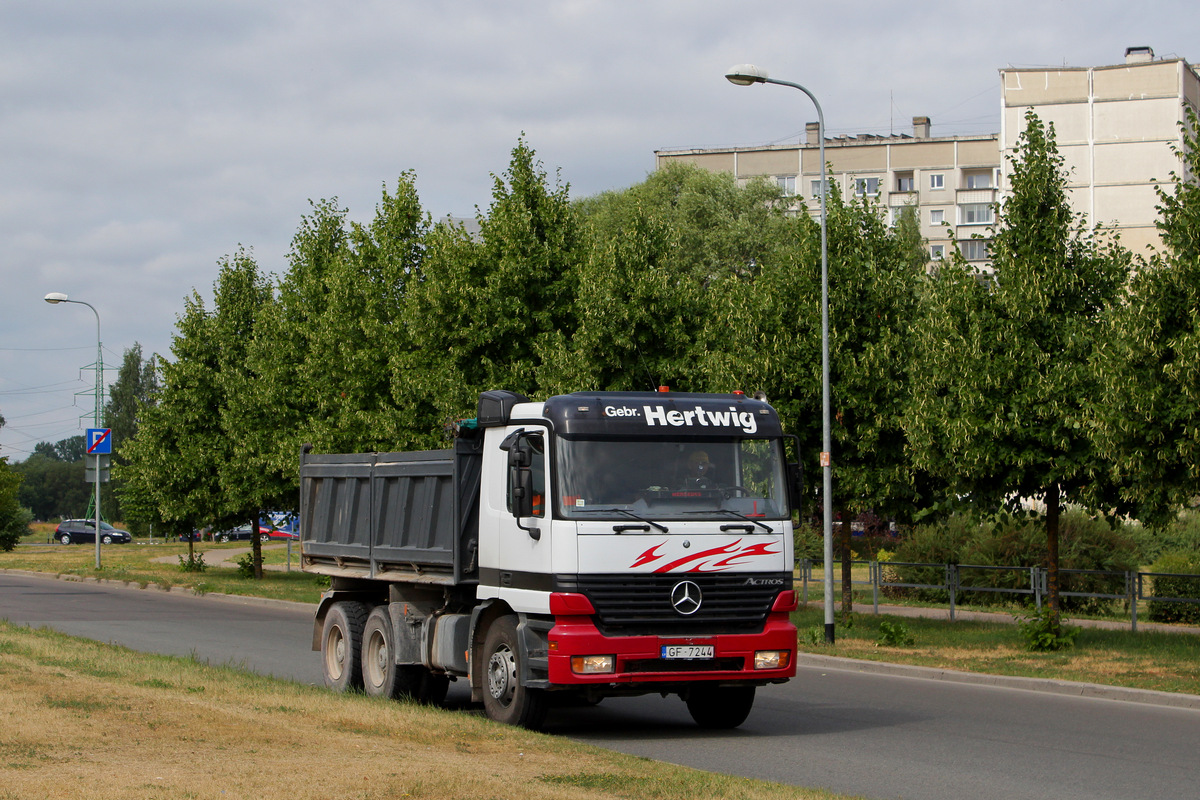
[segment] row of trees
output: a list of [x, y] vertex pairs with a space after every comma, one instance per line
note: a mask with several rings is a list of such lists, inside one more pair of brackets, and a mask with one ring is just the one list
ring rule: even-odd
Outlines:
[[[818, 225], [765, 182], [739, 187], [731, 177], [676, 165], [634, 187], [573, 202], [561, 180], [550, 181], [525, 141], [519, 141], [474, 235], [450, 221], [435, 222], [422, 210], [411, 173], [386, 188], [370, 223], [351, 223], [335, 200], [315, 203], [296, 233], [282, 278], [268, 278], [247, 249], [221, 260], [211, 310], [196, 293], [185, 304], [154, 402], [142, 409], [138, 434], [120, 448], [125, 515], [156, 516], [177, 528], [252, 520], [260, 509], [295, 506], [298, 447], [307, 440], [324, 452], [438, 446], [450, 421], [472, 414], [478, 390], [503, 387], [538, 396], [581, 389], [764, 390], [798, 436], [810, 468], [820, 447], [820, 314]], [[1144, 261], [1071, 214], [1053, 133], [1031, 114], [1014, 159], [1011, 196], [1000, 211], [991, 250], [995, 274], [977, 275], [956, 253], [931, 276], [915, 218], [888, 227], [875, 207], [829, 197], [830, 332], [836, 506], [844, 518], [867, 509], [901, 520], [970, 501], [993, 509], [1019, 496], [1045, 499], [1050, 561], [1053, 565], [1058, 511], [1067, 500], [1100, 510], [1160, 518], [1196, 493], [1199, 281], [1200, 196], [1182, 179], [1161, 192], [1164, 250]], [[1200, 168], [1193, 146], [1180, 152], [1188, 175]]]

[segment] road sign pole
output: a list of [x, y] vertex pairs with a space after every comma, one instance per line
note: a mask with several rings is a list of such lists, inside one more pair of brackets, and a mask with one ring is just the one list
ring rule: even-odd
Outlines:
[[86, 438], [87, 452], [94, 456], [95, 478], [95, 518], [94, 522], [95, 546], [95, 568], [98, 572], [101, 568], [101, 513], [100, 506], [101, 484], [101, 458], [112, 453], [112, 442], [111, 429], [95, 428], [86, 430]]
[[101, 515], [100, 506], [101, 484], [100, 478], [101, 470], [101, 454], [94, 454], [96, 475], [95, 490], [95, 568], [97, 571], [101, 570]]

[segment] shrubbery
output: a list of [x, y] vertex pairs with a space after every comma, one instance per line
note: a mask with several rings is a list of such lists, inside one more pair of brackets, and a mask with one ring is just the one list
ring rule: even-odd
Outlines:
[[[1044, 567], [1046, 562], [1045, 520], [1031, 515], [1000, 514], [979, 520], [960, 514], [938, 524], [919, 526], [897, 546], [884, 573], [884, 581], [925, 584], [944, 583], [944, 563], [982, 567]], [[1060, 520], [1060, 570], [1137, 571], [1139, 563], [1139, 548], [1128, 526], [1111, 527], [1106, 520], [1070, 510]], [[1028, 589], [1030, 585], [1028, 570], [961, 569], [961, 584], [991, 588]], [[1085, 575], [1060, 573], [1060, 592], [1124, 594], [1125, 584], [1123, 575]], [[962, 591], [956, 598], [965, 603], [1002, 599], [1029, 605], [1035, 601], [1032, 595], [1002, 594]], [[1061, 597], [1063, 610], [1094, 612], [1106, 607], [1110, 601], [1077, 597]], [[945, 591], [891, 589], [887, 593], [945, 602]], [[902, 566], [905, 562], [940, 566], [920, 567]]]
[[[1200, 604], [1157, 601], [1148, 602], [1148, 616], [1151, 621], [1200, 624]], [[1156, 560], [1150, 568], [1150, 572], [1168, 575], [1200, 575], [1200, 552], [1193, 550], [1168, 553]], [[1168, 598], [1200, 598], [1200, 577], [1164, 577], [1154, 577], [1152, 592], [1154, 596]]]

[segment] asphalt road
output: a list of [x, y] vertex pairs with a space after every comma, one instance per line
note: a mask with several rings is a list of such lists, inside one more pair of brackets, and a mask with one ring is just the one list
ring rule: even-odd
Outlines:
[[[609, 699], [597, 707], [555, 710], [548, 719], [547, 731], [624, 752], [723, 772], [877, 798], [917, 798], [928, 800], [1043, 798], [1094, 800], [1138, 797], [1187, 798], [1200, 796], [1200, 710], [901, 676], [860, 673], [851, 669], [802, 667], [795, 681], [762, 690], [750, 719], [735, 732], [710, 733], [696, 729], [678, 698]], [[0, 617], [146, 651], [188, 656], [309, 683], [321, 682], [318, 655], [311, 651], [311, 607], [223, 599], [0, 573]], [[450, 702], [465, 706], [465, 692], [454, 686]]]

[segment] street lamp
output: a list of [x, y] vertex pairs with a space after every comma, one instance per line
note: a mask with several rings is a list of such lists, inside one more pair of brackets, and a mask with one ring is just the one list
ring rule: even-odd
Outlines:
[[[69, 299], [67, 294], [59, 292], [50, 292], [43, 298], [49, 304], [70, 303], [84, 305], [90, 308], [96, 316], [97, 334], [97, 358], [95, 366], [96, 380], [94, 414], [94, 426], [98, 428], [102, 427], [103, 411], [103, 360], [100, 330], [100, 317], [96, 308], [87, 302]], [[101, 570], [101, 522], [100, 499], [101, 479], [100, 455], [95, 455], [95, 496], [94, 500], [95, 516], [95, 570]]]
[[824, 550], [824, 582], [825, 638], [827, 643], [834, 643], [833, 581], [832, 570], [833, 557], [832, 536], [832, 475], [830, 409], [828, 283], [826, 177], [825, 143], [823, 112], [815, 96], [806, 88], [799, 84], [770, 78], [765, 70], [749, 64], [733, 66], [726, 73], [727, 80], [736, 85], [747, 86], [759, 83], [766, 83], [792, 87], [801, 91], [812, 101], [817, 111], [820, 167], [820, 215], [822, 351], [822, 451], [820, 460], [823, 472], [824, 521], [823, 526]]

